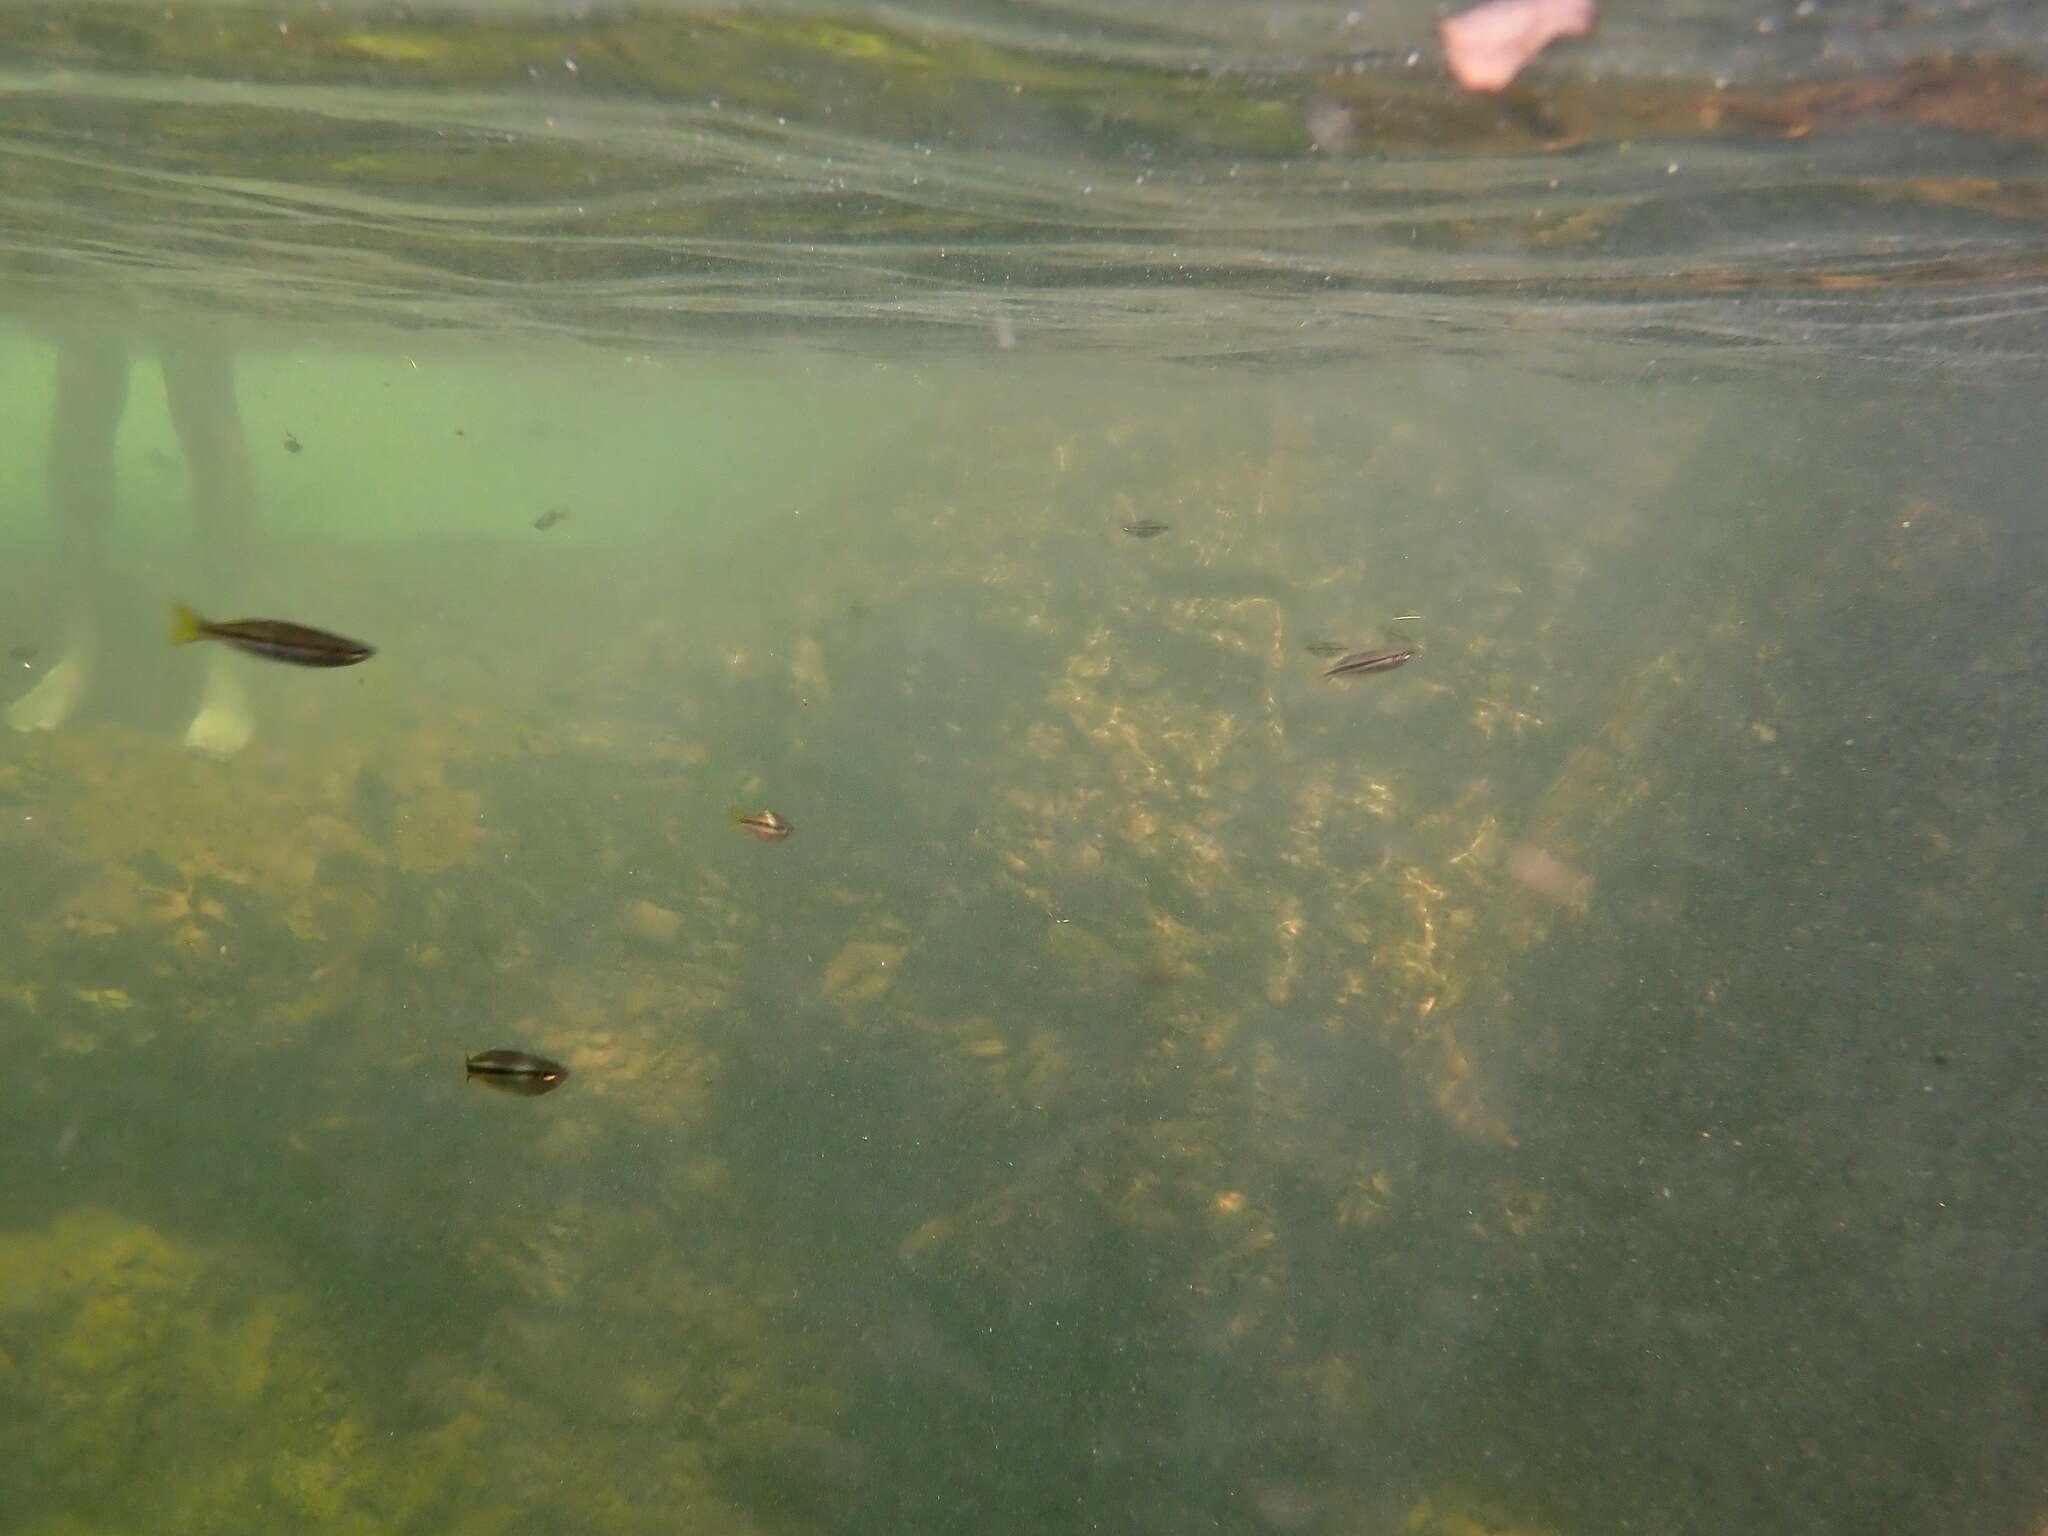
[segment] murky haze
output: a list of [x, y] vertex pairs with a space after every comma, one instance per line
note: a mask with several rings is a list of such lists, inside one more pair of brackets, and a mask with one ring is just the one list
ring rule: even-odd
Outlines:
[[[0, 358], [0, 958], [0, 1386], [5, 1530], [1422, 1532], [2036, 1530], [2044, 1517], [2040, 1198], [2048, 1172], [2048, 1077], [2040, 1055], [2041, 387], [2030, 297], [2041, 210], [2026, 13], [1779, 16], [1783, 34], [1681, 8], [1621, 19], [1482, 106], [1443, 83], [1421, 7], [1356, 22], [1274, 6], [1256, 48], [1235, 10], [929, 16], [161, 13], [102, 7], [13, 16], [39, 50], [0, 103], [15, 317]], [[334, 628], [378, 647], [365, 665], [320, 672], [164, 642], [171, 601]], [[466, 1052], [540, 1051], [571, 1074], [536, 1100], [463, 1082]], [[1333, 682], [1316, 648], [1391, 646], [1408, 664]], [[795, 823], [778, 844], [731, 825], [735, 805]]]

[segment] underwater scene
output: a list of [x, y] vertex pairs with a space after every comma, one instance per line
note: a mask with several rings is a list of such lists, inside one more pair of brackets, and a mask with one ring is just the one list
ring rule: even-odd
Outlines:
[[2048, 24], [2027, 5], [1643, 5], [1565, 26], [1494, 86], [1462, 66], [1449, 4], [594, 7], [107, 4], [0, 9], [0, 1426], [0, 1533], [675, 1533], [2011, 1533], [2048, 1528], [2047, 550]]

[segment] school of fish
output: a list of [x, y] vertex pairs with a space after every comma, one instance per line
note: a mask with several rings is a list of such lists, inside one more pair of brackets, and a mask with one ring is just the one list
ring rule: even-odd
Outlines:
[[[170, 642], [178, 646], [211, 639], [258, 658], [306, 668], [339, 668], [363, 663], [377, 653], [369, 643], [298, 623], [272, 619], [209, 620], [183, 604], [173, 604]], [[569, 1077], [568, 1068], [546, 1057], [515, 1048], [493, 1048], [465, 1056], [465, 1078], [514, 1096], [537, 1097], [552, 1092]], [[1404, 666], [1420, 652], [1397, 631], [1388, 629], [1396, 644], [1354, 651], [1344, 642], [1331, 639], [1309, 642], [1305, 651], [1319, 657], [1340, 657], [1322, 675], [1331, 679], [1382, 673]], [[795, 830], [794, 823], [774, 809], [749, 810], [735, 804], [729, 812], [730, 823], [765, 843], [785, 842]], [[1168, 523], [1145, 519], [1119, 525], [1124, 533], [1139, 540], [1151, 541], [1172, 530]], [[533, 527], [543, 532], [569, 516], [565, 509], [553, 508], [537, 517]], [[1403, 614], [1391, 623], [1417, 621], [1420, 615]], [[297, 453], [299, 442], [287, 435], [287, 448]]]

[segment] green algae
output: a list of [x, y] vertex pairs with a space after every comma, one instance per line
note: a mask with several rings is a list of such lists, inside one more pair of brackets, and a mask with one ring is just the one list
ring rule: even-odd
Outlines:
[[86, 1208], [0, 1239], [0, 1269], [8, 1299], [0, 1311], [0, 1346], [14, 1367], [4, 1379], [11, 1420], [38, 1426], [31, 1469], [9, 1494], [18, 1510], [99, 1509], [110, 1523], [146, 1518], [153, 1528], [174, 1532], [206, 1530], [241, 1518], [256, 1503], [272, 1504], [294, 1521], [353, 1519], [362, 1529], [387, 1529], [375, 1515], [376, 1457], [361, 1455], [361, 1431], [345, 1407], [343, 1377], [310, 1322], [311, 1308], [287, 1290], [251, 1289], [232, 1255], [187, 1244], [109, 1210]]
[[[287, 1522], [360, 1532], [508, 1529], [541, 1508], [605, 1530], [652, 1531], [679, 1512], [707, 1531], [745, 1532], [749, 1523], [710, 1494], [706, 1453], [656, 1431], [679, 1413], [676, 1397], [719, 1376], [679, 1364], [664, 1386], [591, 1368], [581, 1381], [545, 1374], [517, 1397], [492, 1384], [492, 1372], [426, 1362], [420, 1389], [430, 1422], [401, 1432], [379, 1422], [390, 1400], [343, 1366], [337, 1341], [304, 1296], [269, 1280], [245, 1251], [182, 1241], [109, 1210], [88, 1207], [1, 1237], [0, 1397], [17, 1423], [36, 1425], [34, 1452], [12, 1483], [9, 1504], [25, 1519], [42, 1510], [93, 1511], [114, 1527], [139, 1519], [167, 1533], [216, 1529], [261, 1506]], [[580, 1329], [552, 1339], [514, 1330], [513, 1336], [573, 1363], [589, 1353]], [[686, 1309], [698, 1320], [742, 1316], [745, 1303], [710, 1292]], [[731, 1378], [722, 1390], [727, 1413], [746, 1401], [749, 1390]], [[722, 1355], [746, 1349], [745, 1334], [716, 1338]], [[625, 1413], [581, 1414], [592, 1400], [625, 1405]]]

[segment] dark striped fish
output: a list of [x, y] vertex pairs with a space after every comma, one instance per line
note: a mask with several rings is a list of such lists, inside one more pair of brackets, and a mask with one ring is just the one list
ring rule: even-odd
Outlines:
[[374, 654], [374, 648], [363, 642], [284, 621], [261, 619], [217, 623], [208, 621], [186, 606], [174, 604], [170, 644], [182, 645], [203, 639], [217, 639], [249, 654], [304, 667], [340, 667], [360, 663]]
[[494, 1049], [468, 1055], [466, 1059], [466, 1077], [502, 1091], [520, 1096], [541, 1096], [559, 1086], [568, 1077], [568, 1070], [554, 1061], [522, 1051], [507, 1049]]
[[1171, 530], [1171, 525], [1152, 519], [1143, 519], [1138, 521], [1121, 525], [1122, 531], [1132, 537], [1142, 540], [1149, 540], [1160, 536]]
[[1412, 647], [1385, 647], [1357, 652], [1342, 658], [1322, 674], [1326, 678], [1351, 677], [1393, 670], [1414, 659], [1417, 653]]

